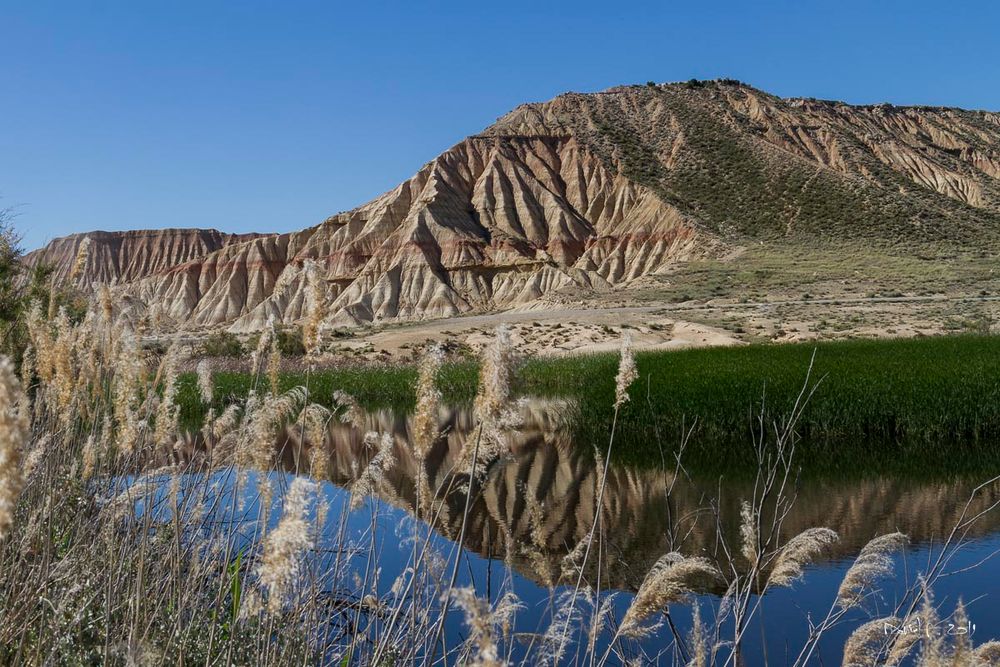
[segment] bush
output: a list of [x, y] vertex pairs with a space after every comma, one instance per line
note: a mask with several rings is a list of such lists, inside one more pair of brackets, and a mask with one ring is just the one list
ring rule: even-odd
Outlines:
[[202, 344], [201, 349], [203, 354], [207, 356], [222, 357], [239, 357], [245, 355], [245, 349], [238, 337], [230, 332], [221, 331], [211, 334]]
[[279, 329], [276, 333], [277, 346], [283, 356], [303, 356], [306, 351], [304, 345], [301, 327], [296, 327], [288, 329]]

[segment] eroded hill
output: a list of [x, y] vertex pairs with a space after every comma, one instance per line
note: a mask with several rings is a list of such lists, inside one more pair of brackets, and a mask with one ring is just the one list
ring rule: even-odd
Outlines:
[[[544, 103], [523, 105], [424, 165], [413, 177], [373, 201], [296, 233], [240, 239], [204, 231], [180, 242], [168, 234], [159, 248], [154, 234], [128, 254], [107, 243], [88, 262], [81, 284], [115, 282], [123, 310], [135, 318], [152, 315], [165, 326], [186, 329], [224, 326], [239, 332], [260, 328], [271, 316], [290, 325], [302, 319], [307, 299], [307, 272], [318, 282], [328, 325], [339, 325], [442, 317], [570, 300], [609, 299], [664, 287], [684, 290], [685, 267], [717, 264], [779, 267], [792, 250], [800, 260], [792, 269], [811, 267], [812, 251], [833, 253], [847, 262], [828, 277], [847, 280], [870, 263], [869, 257], [937, 262], [1000, 248], [1000, 113], [942, 108], [845, 105], [838, 102], [778, 98], [734, 81], [621, 87], [594, 94], [566, 94]], [[72, 252], [52, 246], [42, 252], [68, 275]], [[311, 259], [319, 270], [304, 270]]]

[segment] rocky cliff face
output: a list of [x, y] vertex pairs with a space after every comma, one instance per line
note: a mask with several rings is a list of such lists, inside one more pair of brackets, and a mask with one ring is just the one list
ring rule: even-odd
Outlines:
[[[836, 102], [780, 99], [733, 81], [616, 88], [599, 94], [565, 94], [547, 103], [522, 105], [479, 134], [452, 147], [395, 189], [362, 206], [297, 233], [244, 239], [218, 236], [158, 243], [153, 236], [125, 258], [113, 243], [90, 260], [84, 281], [116, 282], [126, 310], [138, 314], [157, 308], [157, 320], [186, 328], [225, 326], [240, 332], [261, 327], [271, 316], [288, 324], [302, 319], [307, 299], [306, 260], [316, 260], [326, 320], [331, 325], [446, 316], [518, 306], [554, 296], [565, 290], [610, 290], [694, 258], [719, 256], [749, 242], [779, 238], [869, 238], [875, 243], [914, 242], [972, 244], [1000, 238], [1000, 114], [939, 108], [855, 107]], [[68, 238], [41, 252], [57, 259], [63, 276], [72, 262]]]
[[52, 241], [43, 248], [27, 254], [24, 261], [30, 266], [45, 264], [53, 267], [56, 281], [68, 282], [84, 239], [88, 239], [84, 262], [75, 281], [77, 287], [88, 288], [93, 282], [113, 285], [135, 281], [214, 252], [226, 246], [257, 238], [257, 234], [228, 234], [214, 230], [186, 229], [162, 229], [119, 232], [98, 231], [58, 238]]

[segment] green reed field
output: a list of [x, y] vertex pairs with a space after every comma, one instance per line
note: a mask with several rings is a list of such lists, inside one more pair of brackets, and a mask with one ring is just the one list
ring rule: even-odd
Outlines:
[[[684, 433], [691, 432], [684, 460], [696, 471], [739, 470], [753, 463], [752, 434], [763, 426], [773, 430], [775, 421], [788, 414], [806, 383], [812, 394], [798, 423], [800, 462], [807, 472], [858, 474], [890, 470], [915, 474], [972, 473], [1000, 469], [1000, 337], [960, 336], [884, 341], [854, 341], [717, 348], [638, 354], [639, 379], [631, 389], [631, 400], [621, 413], [613, 456], [619, 460], [657, 466], [679, 446]], [[611, 421], [617, 353], [549, 359], [525, 359], [517, 370], [514, 390], [517, 395], [575, 398], [579, 445], [605, 449]], [[311, 373], [282, 375], [282, 390], [306, 383], [318, 399], [331, 401], [334, 388], [348, 392], [367, 408], [413, 409], [416, 368], [408, 365], [359, 365]], [[469, 361], [445, 364], [438, 383], [447, 404], [469, 403], [477, 392], [477, 363]], [[248, 393], [254, 380], [247, 374], [221, 373], [216, 375], [216, 409]], [[205, 412], [192, 374], [181, 379], [182, 423], [196, 428]]]

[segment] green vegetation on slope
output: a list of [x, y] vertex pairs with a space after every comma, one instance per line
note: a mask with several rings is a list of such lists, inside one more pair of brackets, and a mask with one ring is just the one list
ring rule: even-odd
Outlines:
[[[638, 354], [640, 377], [620, 418], [614, 455], [621, 460], [648, 465], [658, 464], [678, 446], [685, 431], [692, 429], [685, 460], [694, 471], [739, 471], [752, 462], [754, 433], [762, 422], [769, 431], [789, 413], [803, 387], [815, 352], [811, 383], [818, 383], [796, 429], [801, 435], [799, 460], [808, 471], [862, 474], [876, 470], [896, 470], [916, 474], [979, 472], [1000, 466], [1000, 338], [964, 336], [944, 338], [752, 346]], [[578, 405], [578, 439], [580, 446], [605, 448], [610, 429], [617, 358], [616, 354], [526, 360], [517, 373], [515, 394], [545, 397], [573, 397]], [[329, 403], [336, 388], [352, 394], [365, 406], [411, 410], [416, 373], [412, 366], [359, 366], [282, 376], [282, 390], [308, 382], [315, 400]], [[446, 364], [439, 382], [446, 403], [469, 403], [476, 392], [477, 370], [473, 363]], [[254, 380], [246, 374], [220, 373], [216, 379], [216, 408], [221, 410], [228, 398], [246, 396]], [[189, 427], [197, 425], [205, 410], [198, 400], [193, 375], [182, 380], [182, 419]]]

